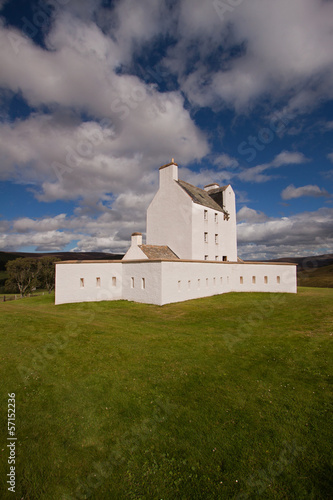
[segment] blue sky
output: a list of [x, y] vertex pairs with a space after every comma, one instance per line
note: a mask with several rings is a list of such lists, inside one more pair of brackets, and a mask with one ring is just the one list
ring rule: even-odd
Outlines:
[[251, 259], [269, 259], [286, 256], [301, 256], [333, 252], [333, 2], [322, 0], [212, 0], [126, 0], [108, 1], [86, 0], [52, 0], [48, 2], [23, 0], [0, 0], [0, 152], [1, 156], [0, 171], [0, 250], [56, 251], [60, 250], [126, 252], [132, 231], [145, 231], [145, 212], [158, 186], [158, 167], [175, 158], [180, 168], [179, 178], [201, 187], [216, 180], [220, 185], [232, 184], [237, 196], [239, 257]]

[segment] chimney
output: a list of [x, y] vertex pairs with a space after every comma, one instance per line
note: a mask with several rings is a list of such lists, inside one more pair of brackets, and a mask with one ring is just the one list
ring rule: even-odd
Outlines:
[[136, 232], [131, 234], [131, 244], [132, 248], [134, 246], [142, 245], [142, 233]]
[[173, 158], [172, 159], [171, 163], [164, 165], [159, 168], [159, 181], [160, 187], [173, 181], [178, 181], [178, 166], [175, 162]]
[[204, 190], [207, 192], [209, 192], [215, 189], [218, 189], [220, 187], [219, 184], [215, 183], [211, 183], [213, 184], [209, 184], [205, 186], [204, 185]]

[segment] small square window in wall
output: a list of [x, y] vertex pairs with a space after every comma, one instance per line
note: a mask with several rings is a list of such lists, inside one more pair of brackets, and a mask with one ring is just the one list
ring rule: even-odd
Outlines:
[[208, 232], [204, 232], [204, 242], [206, 242], [207, 244], [208, 240]]
[[204, 257], [204, 261], [205, 259], [207, 261], [208, 259], [208, 255], [205, 255]]
[[243, 281], [243, 276], [240, 276], [240, 284], [243, 284], [244, 280]]
[[277, 276], [277, 284], [280, 284], [281, 280], [280, 281], [280, 276]]
[[215, 234], [215, 244], [218, 244], [218, 234]]
[[206, 278], [206, 287], [210, 286], [209, 285], [209, 280], [210, 279]]
[[256, 277], [254, 276], [252, 276], [252, 284], [255, 284], [256, 282]]
[[191, 287], [191, 282], [192, 281], [188, 280], [188, 289], [192, 288]]
[[215, 223], [218, 223], [218, 213], [215, 213], [214, 215], [214, 219]]
[[101, 286], [101, 281], [100, 277], [97, 277], [96, 280], [96, 286], [99, 287]]
[[220, 277], [220, 285], [224, 284], [223, 283], [223, 279], [224, 278]]
[[204, 210], [204, 220], [208, 220], [208, 211], [206, 210]]
[[116, 286], [117, 282], [117, 281], [116, 277], [112, 277], [112, 286]]
[[268, 276], [264, 276], [264, 283], [267, 284], [268, 282]]
[[216, 279], [214, 276], [213, 280], [213, 284], [215, 287], [216, 283]]
[[80, 278], [80, 287], [83, 288], [84, 286], [84, 278]]
[[178, 280], [178, 291], [182, 290], [181, 289], [181, 282], [182, 281]]
[[131, 277], [131, 288], [134, 288], [134, 277]]
[[142, 278], [141, 281], [141, 288], [144, 289], [146, 288], [145, 278]]
[[219, 260], [219, 256], [217, 254], [215, 257], [216, 262], [217, 261]]
[[222, 259], [225, 263], [227, 260], [227, 256], [223, 256]]
[[197, 280], [198, 286], [198, 290], [200, 287], [200, 279]]

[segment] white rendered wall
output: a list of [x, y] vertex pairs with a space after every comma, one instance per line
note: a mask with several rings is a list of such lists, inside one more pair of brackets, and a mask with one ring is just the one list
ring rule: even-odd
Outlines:
[[[232, 291], [239, 292], [273, 292], [296, 293], [297, 289], [296, 272], [296, 266], [284, 264], [252, 264], [213, 262], [167, 261], [151, 261], [122, 261], [107, 263], [62, 263], [56, 264], [56, 304], [108, 300], [118, 300], [123, 299], [138, 302], [161, 305], [225, 293]], [[96, 278], [100, 278], [100, 286], [97, 286]], [[115, 287], [112, 278], [117, 278]], [[84, 286], [79, 282], [84, 278]]]
[[134, 246], [133, 243], [124, 256], [122, 260], [139, 260], [148, 259], [148, 258], [144, 253], [139, 247], [140, 246], [135, 245]]
[[[55, 292], [55, 304], [83, 302], [107, 300], [118, 300], [122, 298], [122, 273], [123, 267], [120, 260], [116, 262], [106, 262], [56, 263], [56, 269]], [[98, 285], [97, 278], [100, 278]], [[84, 280], [82, 285], [81, 279]]]
[[[162, 296], [161, 305], [225, 293], [232, 291], [241, 292], [273, 292], [296, 293], [297, 288], [296, 279], [296, 266], [273, 264], [249, 264], [202, 262], [162, 262]], [[253, 283], [252, 277], [255, 277], [255, 283]], [[267, 283], [265, 283], [265, 277], [267, 277]], [[278, 277], [280, 277], [280, 283], [278, 283]], [[241, 276], [243, 279], [241, 284]]]
[[223, 232], [222, 236], [225, 247], [224, 249], [227, 253], [228, 260], [233, 261], [237, 261], [237, 240], [236, 217], [236, 209], [235, 194], [231, 186], [229, 184], [223, 192], [223, 205], [225, 210], [229, 213], [230, 217], [228, 221], [224, 221]]
[[[193, 214], [192, 218], [193, 222], [192, 241], [192, 260], [204, 260], [205, 255], [209, 255], [207, 260], [217, 260], [222, 261], [225, 255], [228, 261], [237, 261], [236, 229], [235, 224], [235, 214], [231, 215], [229, 220], [224, 220], [224, 213], [193, 203], [192, 210]], [[204, 233], [207, 233], [207, 242], [205, 242]], [[204, 216], [204, 211], [207, 211], [206, 220]], [[217, 233], [217, 244], [215, 237]], [[217, 213], [217, 222], [215, 215]]]
[[167, 245], [180, 259], [192, 259], [192, 240], [191, 236], [192, 222], [192, 207], [193, 203], [190, 197], [177, 183], [174, 179], [174, 171], [169, 167], [160, 170], [160, 185], [159, 189], [147, 210], [147, 220], [146, 243], [150, 245]]
[[137, 302], [161, 305], [161, 262], [148, 261], [146, 262], [123, 262], [123, 299]]

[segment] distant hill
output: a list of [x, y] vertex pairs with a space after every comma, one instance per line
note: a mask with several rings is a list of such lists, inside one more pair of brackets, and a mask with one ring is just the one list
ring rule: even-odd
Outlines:
[[0, 251], [0, 271], [4, 271], [6, 267], [6, 263], [11, 260], [14, 260], [21, 257], [26, 257], [39, 258], [46, 255], [51, 256], [56, 256], [63, 260], [121, 260], [124, 254], [118, 254], [98, 252], [51, 252], [39, 253], [17, 252], [6, 252]]
[[301, 257], [289, 257], [270, 260], [267, 262], [289, 262], [298, 264], [298, 272], [306, 270], [308, 271], [319, 268], [328, 266], [333, 264], [333, 254], [324, 254], [322, 255], [309, 256]]
[[298, 264], [297, 269], [297, 276], [298, 286], [313, 287], [322, 287], [333, 288], [333, 254], [324, 254], [320, 255], [303, 257], [292, 257], [276, 259], [273, 261], [278, 262], [292, 262]]

